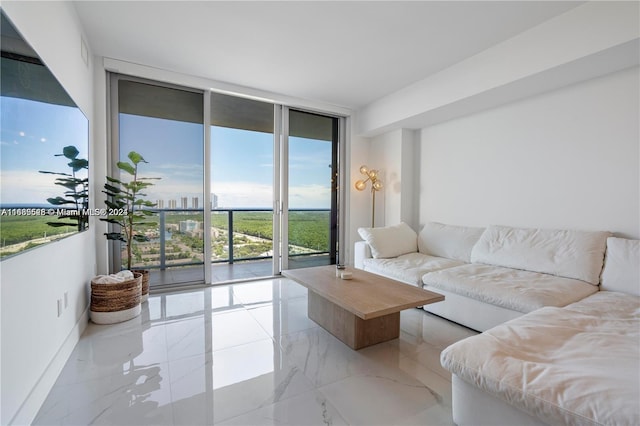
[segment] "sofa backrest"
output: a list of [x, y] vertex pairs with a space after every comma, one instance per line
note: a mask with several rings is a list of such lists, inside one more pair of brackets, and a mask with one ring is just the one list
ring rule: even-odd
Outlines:
[[607, 247], [604, 267], [601, 279], [601, 290], [622, 292], [633, 295], [640, 296], [640, 240], [636, 240], [612, 237], [607, 239]]
[[607, 232], [595, 232], [564, 230], [527, 229], [493, 225], [488, 227], [472, 250], [471, 259], [472, 263], [481, 263], [550, 274], [562, 277], [578, 279], [598, 286], [603, 265], [607, 239], [611, 234]]
[[424, 254], [458, 260], [469, 263], [472, 249], [484, 231], [484, 228], [469, 227], [450, 225], [434, 222], [429, 222], [422, 229], [418, 237], [418, 248], [419, 252]]

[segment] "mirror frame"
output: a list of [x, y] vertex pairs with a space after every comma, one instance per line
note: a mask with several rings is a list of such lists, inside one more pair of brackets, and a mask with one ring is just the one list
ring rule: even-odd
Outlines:
[[1, 30], [1, 72], [0, 89], [2, 107], [0, 111], [1, 131], [0, 150], [2, 161], [0, 174], [0, 261], [29, 251], [34, 248], [89, 230], [89, 205], [89, 120], [37, 53], [26, 41], [5, 13], [0, 8]]

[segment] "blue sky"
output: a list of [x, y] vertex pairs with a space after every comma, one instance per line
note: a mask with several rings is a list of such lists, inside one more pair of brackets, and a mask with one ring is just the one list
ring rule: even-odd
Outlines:
[[[181, 197], [187, 196], [191, 207], [191, 197], [199, 196], [202, 205], [203, 147], [203, 126], [199, 124], [121, 114], [120, 123], [121, 156], [125, 156], [131, 149], [139, 152], [150, 163], [142, 165], [143, 176], [162, 178], [147, 191], [149, 199], [155, 200], [164, 199], [166, 208], [169, 199], [175, 199], [179, 206]], [[218, 207], [271, 207], [273, 192], [273, 134], [219, 127], [212, 127], [211, 137], [212, 143], [211, 155], [212, 161], [212, 192], [218, 195]], [[291, 137], [290, 142], [290, 207], [330, 208], [330, 178], [331, 142]]]
[[[63, 146], [74, 145], [80, 150], [80, 157], [88, 158], [86, 143], [88, 132], [87, 120], [78, 109], [15, 98], [1, 97], [2, 118], [0, 140], [1, 178], [0, 203], [46, 204], [46, 198], [63, 195], [63, 189], [53, 184], [55, 177], [37, 172], [41, 170], [68, 172], [66, 158], [53, 156], [62, 152]], [[149, 162], [140, 166], [142, 176], [162, 178], [147, 190], [148, 198], [154, 201], [175, 199], [180, 206], [180, 197], [187, 196], [191, 207], [191, 197], [200, 197], [200, 208], [203, 202], [202, 182], [203, 170], [203, 126], [199, 124], [120, 114], [120, 151], [123, 159], [130, 150], [138, 151]], [[219, 207], [272, 207], [273, 156], [273, 134], [218, 127], [212, 127], [212, 192], [217, 194]], [[290, 207], [330, 208], [330, 176], [331, 142], [290, 137]]]
[[80, 110], [76, 108], [2, 96], [0, 100], [0, 104], [2, 120], [0, 124], [0, 169], [1, 173], [0, 188], [0, 203], [47, 204], [46, 198], [64, 195], [64, 189], [54, 184], [55, 176], [38, 173], [38, 170], [61, 172], [70, 172], [67, 158], [53, 156], [62, 152], [63, 147], [74, 144], [80, 152], [79, 158], [88, 158], [87, 146], [88, 142], [88, 127], [87, 120]]

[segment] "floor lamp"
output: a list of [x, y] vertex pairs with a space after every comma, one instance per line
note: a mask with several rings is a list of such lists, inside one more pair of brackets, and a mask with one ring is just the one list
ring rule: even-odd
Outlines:
[[372, 204], [372, 222], [371, 226], [373, 229], [375, 222], [375, 196], [376, 192], [381, 190], [383, 186], [378, 176], [378, 170], [370, 170], [366, 165], [362, 165], [359, 170], [362, 174], [366, 176], [366, 180], [360, 180], [356, 181], [355, 186], [356, 190], [362, 191], [366, 189], [367, 183], [369, 181], [371, 182]]

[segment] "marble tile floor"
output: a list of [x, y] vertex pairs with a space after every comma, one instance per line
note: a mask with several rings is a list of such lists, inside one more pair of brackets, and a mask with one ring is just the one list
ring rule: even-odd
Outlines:
[[452, 425], [450, 375], [439, 364], [440, 351], [449, 344], [477, 333], [417, 309], [403, 311], [401, 315], [401, 337], [355, 352], [307, 318], [306, 288], [284, 278], [213, 287], [193, 291], [151, 295], [139, 318], [113, 325], [98, 325], [90, 323], [36, 417], [34, 425], [206, 425]]

